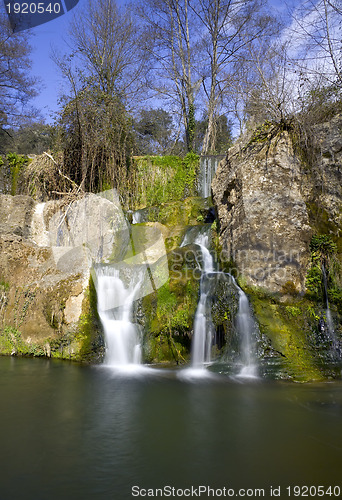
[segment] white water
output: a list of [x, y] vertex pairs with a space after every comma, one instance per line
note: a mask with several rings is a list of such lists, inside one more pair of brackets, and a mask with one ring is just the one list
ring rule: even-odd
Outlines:
[[333, 349], [338, 356], [341, 357], [341, 354], [335, 332], [335, 328], [330, 308], [329, 303], [328, 296], [328, 292], [327, 277], [324, 264], [322, 264], [322, 270], [323, 278], [324, 290], [326, 305], [326, 320], [328, 332], [329, 339], [331, 340]]
[[39, 203], [35, 206], [35, 210], [32, 217], [31, 228], [31, 235], [33, 242], [37, 244], [38, 246], [43, 247], [50, 246], [49, 233], [46, 227], [44, 219], [44, 213], [45, 203]]
[[141, 212], [137, 211], [136, 210], [133, 214], [132, 219], [132, 224], [137, 224], [141, 222]]
[[106, 353], [104, 363], [111, 366], [124, 367], [139, 365], [141, 364], [141, 338], [139, 326], [132, 322], [133, 308], [135, 299], [143, 280], [143, 272], [139, 276], [136, 272], [127, 287], [119, 275], [119, 270], [108, 267], [100, 267], [97, 273], [97, 287], [98, 309], [99, 315], [104, 329], [106, 345]]
[[[208, 304], [210, 291], [210, 282], [207, 276], [211, 273], [215, 273], [213, 258], [208, 249], [208, 245], [209, 239], [208, 234], [200, 233], [193, 242], [200, 247], [202, 255], [202, 272], [200, 286], [200, 296], [194, 320], [194, 333], [192, 342], [191, 361], [192, 367], [198, 369], [203, 369], [211, 360], [211, 351], [214, 326], [211, 319], [210, 304]], [[236, 326], [239, 337], [240, 345], [240, 355], [239, 366], [240, 370], [237, 376], [244, 378], [257, 378], [257, 366], [255, 356], [256, 348], [255, 343], [253, 338], [256, 326], [250, 308], [248, 299], [246, 295], [238, 285], [233, 277], [229, 275], [234, 285], [237, 289], [239, 293], [239, 306], [236, 318]], [[186, 245], [186, 236], [182, 244]]]
[[199, 234], [193, 243], [197, 244], [200, 247], [202, 255], [202, 272], [200, 284], [200, 296], [194, 320], [194, 333], [192, 342], [191, 363], [194, 368], [204, 368], [205, 364], [210, 363], [212, 341], [213, 325], [211, 319], [210, 309], [207, 304], [210, 290], [210, 284], [206, 278], [208, 274], [214, 271], [213, 259], [208, 249], [208, 244], [209, 238], [207, 234]]
[[220, 156], [204, 156], [200, 158], [199, 173], [198, 192], [200, 197], [206, 198], [211, 196], [211, 184], [216, 172], [220, 160], [225, 157], [222, 155]]
[[236, 319], [236, 325], [239, 336], [240, 344], [241, 362], [242, 366], [238, 376], [243, 377], [257, 377], [257, 369], [255, 357], [255, 346], [253, 338], [255, 327], [255, 323], [251, 313], [248, 299], [246, 295], [234, 280], [234, 282], [238, 289], [239, 293], [239, 307]]

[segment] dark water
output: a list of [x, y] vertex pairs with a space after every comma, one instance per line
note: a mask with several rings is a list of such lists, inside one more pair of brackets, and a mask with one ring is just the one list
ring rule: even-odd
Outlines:
[[178, 371], [162, 371], [143, 374], [119, 375], [107, 368], [84, 367], [63, 362], [28, 359], [0, 358], [1, 410], [0, 500], [131, 499], [131, 486], [154, 488], [169, 485], [177, 488], [204, 485], [214, 488], [265, 488], [265, 498], [271, 498], [269, 491], [271, 487], [283, 486], [281, 498], [287, 498], [285, 486], [306, 485], [342, 486], [342, 383], [336, 382], [314, 385], [300, 385], [277, 382], [237, 382], [223, 375], [205, 379], [178, 378]]

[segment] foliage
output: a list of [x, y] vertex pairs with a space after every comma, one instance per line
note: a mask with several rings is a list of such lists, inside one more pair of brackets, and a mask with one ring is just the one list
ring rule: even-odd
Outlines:
[[138, 99], [141, 82], [143, 78], [145, 57], [141, 52], [139, 29], [130, 10], [124, 7], [120, 8], [114, 0], [89, 0], [81, 16], [73, 19], [69, 33], [70, 44], [73, 48], [71, 53], [62, 55], [55, 54], [55, 59], [69, 85], [69, 93], [63, 96], [62, 103], [63, 107], [59, 121], [61, 147], [64, 153], [64, 174], [71, 178], [78, 186], [79, 190], [98, 191], [110, 188], [117, 188], [124, 206], [128, 209], [129, 201], [128, 196], [131, 172], [130, 168], [133, 145], [132, 120], [128, 110], [129, 104], [136, 105], [133, 99]]
[[337, 252], [337, 247], [329, 235], [324, 234], [322, 235], [314, 235], [310, 243], [310, 248], [311, 252], [317, 252], [322, 260], [326, 260]]
[[18, 180], [21, 172], [24, 166], [28, 164], [29, 159], [25, 156], [14, 153], [8, 153], [6, 157], [8, 164], [10, 168], [11, 176], [11, 194], [13, 195], [17, 194]]
[[317, 257], [313, 257], [312, 261], [311, 266], [308, 271], [306, 277], [306, 287], [309, 292], [313, 297], [313, 298], [320, 299], [323, 297], [323, 288], [322, 271], [320, 265], [318, 265], [318, 261]]
[[181, 200], [194, 194], [196, 188], [195, 183], [199, 159], [198, 155], [189, 152], [183, 159], [175, 156], [153, 157], [144, 157], [135, 160], [134, 168], [135, 174], [134, 196], [135, 206], [140, 207], [158, 205], [172, 201]]
[[2, 148], [4, 152], [14, 151], [19, 154], [23, 154], [38, 155], [51, 149], [53, 144], [55, 131], [54, 127], [45, 124], [41, 122], [31, 122], [23, 124], [16, 128], [7, 129], [8, 134], [8, 140], [4, 143], [0, 140], [0, 145], [2, 142]]
[[156, 109], [142, 109], [139, 114], [139, 119], [133, 120], [133, 126], [135, 134], [135, 154], [140, 155], [166, 155], [171, 153], [174, 148], [175, 143], [175, 139], [173, 131], [173, 124], [172, 115], [165, 110], [160, 108]]
[[31, 113], [27, 106], [29, 100], [36, 95], [36, 90], [37, 80], [30, 76], [31, 63], [30, 56], [32, 48], [29, 43], [30, 36], [27, 31], [22, 31], [14, 34], [10, 26], [7, 14], [3, 3], [0, 7], [0, 130], [17, 125]]
[[[131, 151], [133, 143], [131, 121], [120, 99], [117, 95], [110, 96], [103, 92], [96, 86], [79, 92], [74, 99], [68, 101], [65, 105], [59, 121], [59, 138], [60, 146], [64, 153], [63, 174], [70, 178], [85, 191], [97, 192], [110, 188], [117, 188], [122, 196], [127, 192], [130, 174]], [[126, 200], [122, 199], [125, 205]]]
[[[232, 144], [232, 122], [228, 120], [226, 115], [223, 114], [216, 117], [212, 126], [213, 130], [210, 138], [210, 142], [207, 154], [219, 155], [220, 154], [225, 154]], [[194, 144], [195, 144], [194, 148], [196, 152], [200, 152], [202, 150], [203, 142], [208, 125], [208, 119], [206, 115], [204, 115], [203, 119], [196, 121]]]
[[310, 243], [311, 257], [311, 265], [307, 272], [306, 279], [306, 286], [309, 293], [313, 299], [318, 300], [326, 299], [323, 278], [323, 265], [326, 276], [327, 293], [330, 301], [341, 306], [342, 289], [340, 286], [338, 278], [340, 267], [336, 258], [337, 246], [330, 236], [325, 234], [320, 235], [314, 235]]
[[22, 337], [21, 332], [17, 329], [11, 326], [5, 326], [0, 332], [0, 350], [1, 354], [27, 356], [45, 356], [46, 354], [44, 347], [41, 343], [33, 343], [25, 341]]

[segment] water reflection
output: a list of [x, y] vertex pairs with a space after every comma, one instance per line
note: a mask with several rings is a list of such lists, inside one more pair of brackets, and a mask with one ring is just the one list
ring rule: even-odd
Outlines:
[[304, 484], [322, 485], [339, 484], [342, 461], [342, 437], [340, 431], [342, 408], [342, 384], [338, 382], [316, 385], [300, 385], [277, 382], [236, 382], [223, 375], [210, 374], [206, 377], [195, 377], [185, 371], [147, 369], [135, 374], [42, 360], [1, 358], [0, 362], [2, 451], [0, 458], [1, 499], [43, 499], [102, 500], [131, 498], [131, 486], [153, 487], [169, 485], [181, 488], [203, 484], [218, 488], [227, 487], [241, 488]]

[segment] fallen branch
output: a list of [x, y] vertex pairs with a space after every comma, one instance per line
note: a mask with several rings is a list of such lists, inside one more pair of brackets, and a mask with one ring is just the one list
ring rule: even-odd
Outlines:
[[49, 157], [58, 168], [58, 172], [60, 176], [61, 176], [73, 184], [74, 188], [77, 188], [77, 194], [81, 189], [81, 187], [82, 183], [79, 187], [77, 184], [77, 183], [61, 172], [60, 168], [59, 168], [58, 164], [54, 159], [51, 154], [50, 154], [46, 152], [42, 152], [48, 157]]

